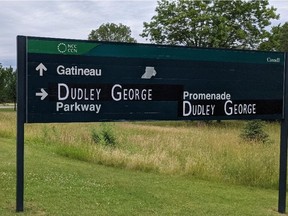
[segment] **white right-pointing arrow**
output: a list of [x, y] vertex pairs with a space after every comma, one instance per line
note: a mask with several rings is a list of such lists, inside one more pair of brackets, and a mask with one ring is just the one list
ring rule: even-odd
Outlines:
[[36, 96], [40, 96], [41, 98], [39, 99], [44, 100], [48, 95], [48, 93], [42, 88], [41, 87], [41, 92], [36, 92]]
[[39, 75], [42, 76], [43, 76], [43, 72], [48, 70], [47, 69], [44, 65], [45, 64], [41, 63], [36, 67], [36, 71], [39, 71]]

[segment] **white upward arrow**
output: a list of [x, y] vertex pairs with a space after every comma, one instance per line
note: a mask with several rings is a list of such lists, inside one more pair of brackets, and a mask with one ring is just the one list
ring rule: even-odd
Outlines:
[[39, 71], [39, 75], [42, 76], [43, 76], [43, 71], [47, 71], [47, 68], [43, 65], [45, 64], [41, 63], [36, 67], [36, 71]]
[[42, 88], [41, 87], [41, 92], [36, 92], [36, 96], [40, 96], [41, 98], [39, 99], [44, 100], [48, 95], [48, 93]]

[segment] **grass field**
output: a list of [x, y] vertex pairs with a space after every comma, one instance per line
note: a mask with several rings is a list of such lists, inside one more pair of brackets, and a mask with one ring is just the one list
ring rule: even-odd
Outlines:
[[[117, 140], [115, 146], [111, 147], [99, 144], [93, 143], [93, 131], [102, 131], [101, 123], [89, 124], [26, 124], [25, 129], [25, 159], [26, 215], [276, 215], [277, 201], [278, 168], [279, 152], [279, 123], [267, 123], [265, 128], [271, 138], [267, 144], [259, 143], [246, 143], [238, 137], [245, 122], [230, 121], [219, 123], [212, 123], [203, 125], [193, 122], [161, 122], [109, 123], [109, 126]], [[15, 112], [0, 111], [0, 173], [0, 215], [13, 215], [15, 198]]]
[[[92, 139], [92, 130], [101, 130], [100, 124], [69, 124], [47, 125], [26, 125], [26, 132], [27, 142], [39, 146], [51, 149], [54, 153], [72, 158], [103, 165], [128, 169], [186, 176], [192, 176], [201, 179], [217, 181], [250, 186], [254, 186], [268, 188], [277, 188], [278, 180], [279, 146], [279, 125], [275, 123], [268, 124], [266, 130], [269, 131], [271, 141], [267, 144], [257, 143], [249, 143], [245, 142], [238, 137], [241, 132], [240, 128], [243, 127], [244, 122], [224, 122], [219, 125], [216, 123], [206, 126], [198, 126], [194, 123], [189, 123], [182, 122], [179, 126], [174, 126], [166, 122], [160, 126], [153, 123], [116, 123], [111, 126], [117, 139], [116, 145], [112, 148], [94, 143]], [[4, 132], [7, 136], [11, 135], [10, 129]]]
[[[253, 187], [235, 186], [229, 184], [217, 183], [180, 176], [141, 172], [103, 166], [63, 157], [30, 145], [26, 145], [25, 154], [25, 212], [17, 215], [145, 215], [217, 215], [249, 215], [253, 216], [276, 215], [277, 201], [277, 190], [263, 189]], [[0, 138], [0, 145], [0, 215], [4, 216], [15, 215], [15, 139]]]

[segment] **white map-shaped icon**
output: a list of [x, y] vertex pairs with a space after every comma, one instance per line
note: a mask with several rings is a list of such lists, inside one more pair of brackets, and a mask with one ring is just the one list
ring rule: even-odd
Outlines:
[[150, 79], [157, 74], [156, 70], [153, 68], [155, 67], [147, 66], [146, 65], [145, 72], [142, 76], [141, 78], [144, 79]]

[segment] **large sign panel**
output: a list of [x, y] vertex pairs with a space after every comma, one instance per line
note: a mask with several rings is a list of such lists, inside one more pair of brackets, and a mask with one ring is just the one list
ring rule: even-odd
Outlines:
[[284, 53], [215, 49], [204, 49], [188, 47], [99, 42], [48, 38], [26, 37], [26, 118], [26, 122], [82, 122], [105, 121], [138, 120], [202, 120], [225, 119], [283, 119], [283, 113]]

